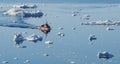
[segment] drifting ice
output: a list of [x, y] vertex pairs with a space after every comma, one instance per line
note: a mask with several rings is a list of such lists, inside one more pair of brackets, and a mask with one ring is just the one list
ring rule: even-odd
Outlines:
[[105, 21], [99, 21], [91, 22], [81, 23], [81, 25], [118, 25], [116, 26], [120, 25], [120, 22], [110, 21], [112, 20], [107, 20]]
[[23, 4], [19, 5], [21, 4], [17, 5], [13, 5], [13, 8], [21, 8], [25, 9], [30, 8], [38, 8], [36, 7], [38, 6], [34, 5]]
[[46, 41], [45, 44], [53, 44], [53, 42], [51, 41]]
[[25, 39], [24, 38], [22, 35], [22, 33], [16, 33], [14, 36], [13, 40], [15, 44], [15, 45], [19, 45], [22, 44]]
[[100, 58], [101, 60], [101, 58], [105, 59], [109, 59], [113, 57], [114, 57], [114, 55], [109, 53], [110, 52], [103, 51], [105, 52], [101, 52], [101, 54], [99, 51], [97, 55], [99, 59]]
[[91, 41], [96, 40], [98, 38], [94, 35], [91, 35], [87, 38]]
[[26, 40], [34, 42], [41, 41], [42, 41], [42, 37], [34, 34], [31, 35], [27, 37], [26, 36]]
[[2, 14], [13, 16], [28, 17], [42, 17], [43, 15], [43, 13], [42, 12], [38, 10], [39, 11], [34, 11], [21, 9], [11, 9], [6, 11]]
[[10, 62], [6, 61], [2, 61], [2, 64], [8, 64]]

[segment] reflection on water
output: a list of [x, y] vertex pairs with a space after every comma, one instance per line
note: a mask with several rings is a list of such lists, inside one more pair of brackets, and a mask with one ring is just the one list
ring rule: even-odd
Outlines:
[[24, 22], [24, 18], [20, 17], [16, 17], [16, 20], [12, 21], [7, 21], [9, 22], [5, 21], [1, 21], [0, 24], [0, 26], [7, 27], [22, 28], [23, 28], [36, 29], [37, 27], [37, 26]]

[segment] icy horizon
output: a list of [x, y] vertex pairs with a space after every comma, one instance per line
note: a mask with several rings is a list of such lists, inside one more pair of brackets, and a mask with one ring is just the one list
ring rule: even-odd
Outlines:
[[116, 4], [114, 3], [119, 4], [120, 2], [120, 0], [67, 0], [63, 1], [59, 0], [30, 0], [32, 1], [28, 0], [0, 0], [1, 3], [104, 3], [113, 4], [111, 3]]

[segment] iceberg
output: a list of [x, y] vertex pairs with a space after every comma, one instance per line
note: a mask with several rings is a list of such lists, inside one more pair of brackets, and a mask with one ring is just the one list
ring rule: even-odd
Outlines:
[[82, 18], [82, 20], [89, 20], [90, 19], [90, 15], [83, 15]]
[[40, 10], [34, 11], [21, 9], [17, 9], [13, 8], [14, 9], [10, 9], [4, 12], [3, 14], [7, 15], [14, 16], [27, 17], [42, 17], [43, 15], [43, 14]]
[[105, 52], [98, 52], [97, 56], [100, 60], [102, 58], [105, 59], [109, 59], [113, 57], [114, 57], [114, 55], [108, 52], [104, 51]]
[[46, 41], [45, 44], [53, 44], [53, 41]]
[[120, 25], [120, 21], [115, 21], [107, 20], [105, 21], [101, 21], [89, 22], [84, 22], [80, 24], [82, 25], [114, 25], [119, 26]]
[[61, 32], [58, 32], [57, 35], [61, 37], [65, 36], [65, 34]]
[[13, 40], [16, 46], [17, 44], [18, 46], [23, 43], [24, 39], [25, 40], [23, 36], [22, 37], [22, 33], [16, 33], [14, 36]]
[[20, 4], [16, 5], [13, 5], [13, 8], [21, 8], [25, 9], [32, 8], [32, 9], [37, 8], [37, 5], [24, 4]]
[[27, 41], [37, 42], [38, 41], [42, 41], [43, 38], [40, 36], [33, 34], [27, 37], [26, 38]]
[[87, 38], [91, 41], [96, 40], [98, 38], [94, 35], [91, 35]]
[[6, 61], [2, 61], [2, 64], [8, 64], [10, 62]]

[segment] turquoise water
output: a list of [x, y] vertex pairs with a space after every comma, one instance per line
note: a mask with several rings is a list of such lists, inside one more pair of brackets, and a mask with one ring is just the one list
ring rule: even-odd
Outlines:
[[[119, 34], [120, 32], [120, 26], [109, 26], [110, 27], [114, 28], [116, 30], [111, 31], [107, 31], [106, 29], [108, 26], [81, 26], [80, 23], [83, 22], [88, 22], [93, 21], [104, 20], [102, 21], [109, 19], [115, 21], [119, 21], [120, 17], [119, 10], [120, 12], [119, 5], [120, 4], [54, 4], [38, 4], [37, 2], [38, 8], [34, 10], [40, 10], [45, 14], [47, 14], [47, 16], [44, 16], [40, 18], [24, 18], [23, 21], [33, 25], [38, 26], [45, 23], [46, 19], [52, 28], [51, 32], [47, 36], [39, 30], [35, 29], [24, 28], [20, 28], [2, 27], [1, 25], [0, 30], [1, 28], [0, 35], [0, 61], [1, 63], [4, 59], [5, 60], [9, 62], [9, 64], [23, 64], [26, 59], [30, 60], [31, 61], [27, 64], [69, 64], [71, 60], [76, 62], [76, 64], [119, 64], [120, 62], [120, 50], [119, 52], [120, 38]], [[26, 48], [19, 48], [15, 47], [13, 41], [13, 37], [16, 32], [26, 32], [28, 33], [23, 36], [27, 36], [33, 33], [34, 33], [43, 37], [43, 41], [41, 42], [34, 43], [26, 41], [21, 45], [24, 45], [28, 47]], [[6, 16], [2, 14], [3, 11], [9, 9], [9, 6], [11, 9], [12, 4], [3, 4], [3, 8], [0, 9], [1, 12], [0, 17], [1, 23], [7, 23], [13, 21], [20, 21], [20, 20], [13, 16]], [[107, 60], [99, 59], [97, 57], [97, 53], [100, 51], [107, 51], [112, 53], [112, 54], [116, 56], [112, 58]], [[97, 40], [91, 42], [94, 44], [90, 44], [90, 42], [88, 39], [88, 38], [90, 34], [95, 34], [97, 38]], [[44, 44], [45, 41], [49, 40], [50, 40], [54, 42], [54, 43], [51, 48], [48, 48], [48, 45]], [[90, 20], [82, 20], [81, 17], [87, 14], [91, 15], [90, 16]], [[73, 15], [72, 17], [72, 11], [80, 10], [81, 9], [83, 10], [79, 11], [79, 15], [74, 17]], [[56, 35], [58, 32], [62, 32], [66, 34], [65, 35], [64, 37], [59, 37]], [[62, 27], [65, 29], [61, 30], [57, 29], [60, 27]], [[18, 56], [18, 60], [14, 60], [13, 58]], [[49, 54], [49, 56], [44, 56], [44, 52], [45, 53]], [[77, 28], [75, 29], [77, 30], [72, 30], [73, 27]]]

